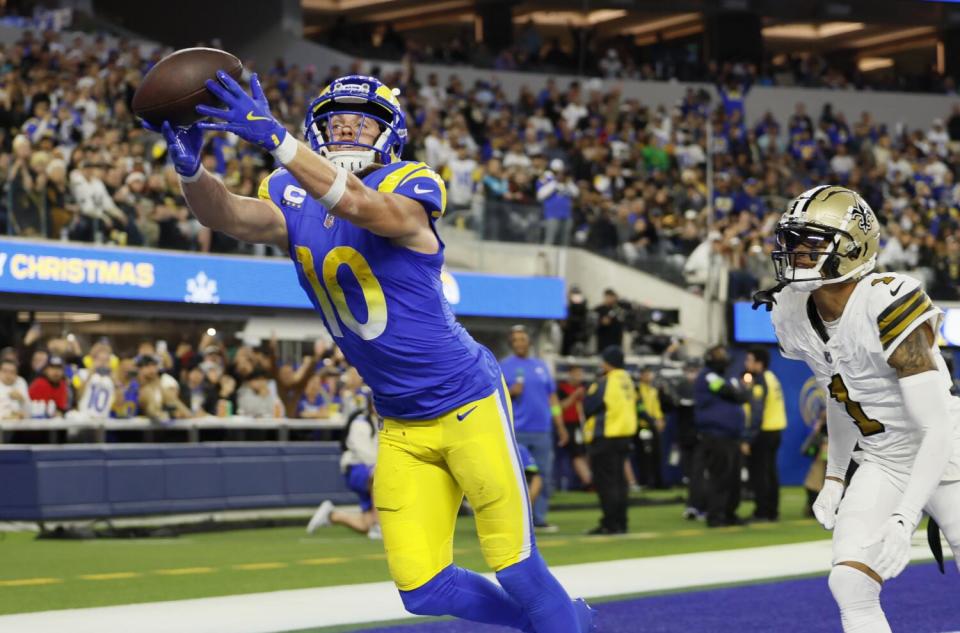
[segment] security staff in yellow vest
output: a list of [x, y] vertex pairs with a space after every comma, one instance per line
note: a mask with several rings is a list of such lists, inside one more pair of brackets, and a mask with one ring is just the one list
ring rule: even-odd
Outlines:
[[769, 370], [770, 355], [765, 347], [753, 347], [748, 350], [745, 361], [745, 368], [750, 381], [751, 427], [749, 431], [751, 438], [748, 460], [749, 475], [756, 501], [756, 509], [753, 516], [754, 521], [777, 521], [779, 517], [779, 483], [777, 457], [781, 441], [781, 434], [787, 423], [786, 412], [781, 384], [773, 372]]
[[602, 377], [589, 388], [583, 403], [584, 414], [587, 419], [584, 431], [594, 477], [594, 482], [599, 498], [602, 512], [601, 523], [588, 534], [621, 534], [627, 531], [628, 486], [624, 471], [624, 462], [630, 451], [631, 439], [637, 432], [637, 413], [636, 388], [632, 379], [624, 369], [624, 354], [620, 346], [609, 346], [603, 350], [601, 363]]

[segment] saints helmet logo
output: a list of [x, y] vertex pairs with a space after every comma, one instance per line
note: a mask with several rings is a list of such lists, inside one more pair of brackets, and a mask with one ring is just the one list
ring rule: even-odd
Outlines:
[[868, 233], [871, 225], [871, 217], [870, 219], [871, 212], [863, 208], [859, 205], [857, 205], [852, 208], [851, 213], [853, 219], [856, 219], [859, 229], [864, 233]]

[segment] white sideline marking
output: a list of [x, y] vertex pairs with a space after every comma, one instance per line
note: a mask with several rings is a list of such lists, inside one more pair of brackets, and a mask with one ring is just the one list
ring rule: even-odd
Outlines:
[[[362, 584], [117, 606], [49, 611], [0, 617], [0, 630], [19, 633], [121, 633], [133, 631], [140, 633], [273, 633], [344, 624], [357, 624], [415, 617], [405, 612], [392, 582]], [[763, 580], [818, 573], [826, 574], [831, 562], [831, 545], [829, 539], [815, 542], [561, 566], [552, 569], [572, 596], [598, 597], [689, 588], [726, 583]], [[913, 561], [932, 558], [925, 544], [913, 546]]]

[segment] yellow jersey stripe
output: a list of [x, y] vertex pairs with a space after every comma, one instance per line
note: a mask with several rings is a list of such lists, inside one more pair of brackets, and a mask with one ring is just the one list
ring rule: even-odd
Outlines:
[[924, 294], [924, 300], [909, 312], [904, 314], [900, 320], [894, 323], [885, 331], [881, 331], [881, 343], [885, 349], [895, 340], [915, 321], [922, 315], [933, 309], [933, 304]]
[[384, 179], [377, 188], [379, 192], [391, 193], [397, 188], [406, 177], [415, 171], [426, 167], [426, 163], [412, 163], [399, 168], [388, 175]]
[[902, 314], [908, 309], [909, 305], [916, 301], [920, 297], [926, 295], [920, 287], [896, 300], [892, 303], [878, 315], [877, 320], [879, 328], [882, 331], [886, 329]]
[[271, 179], [278, 173], [279, 169], [272, 172], [262, 180], [259, 186], [258, 191], [258, 198], [272, 202], [269, 191], [269, 184]]

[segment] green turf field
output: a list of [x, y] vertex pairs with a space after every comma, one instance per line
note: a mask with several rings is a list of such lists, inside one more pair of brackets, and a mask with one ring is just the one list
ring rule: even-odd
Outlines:
[[[270, 528], [195, 534], [165, 539], [100, 539], [84, 541], [36, 540], [33, 533], [0, 533], [0, 614], [202, 597], [389, 580], [381, 544], [343, 529], [331, 526], [308, 538], [302, 528]], [[800, 542], [829, 537], [812, 519], [801, 518], [802, 489], [784, 489], [781, 523], [708, 530], [702, 524], [681, 520], [681, 504], [633, 507], [630, 511], [631, 534], [614, 537], [585, 537], [582, 533], [596, 524], [599, 510], [587, 507], [595, 497], [582, 493], [565, 493], [555, 496], [555, 503], [581, 507], [552, 513], [550, 518], [562, 529], [556, 534], [538, 536], [538, 542], [548, 563], [556, 565]], [[473, 569], [485, 570], [470, 517], [458, 520], [455, 553], [457, 563]], [[746, 517], [752, 510], [752, 504], [744, 504], [739, 512]], [[649, 495], [673, 498], [676, 492]]]

